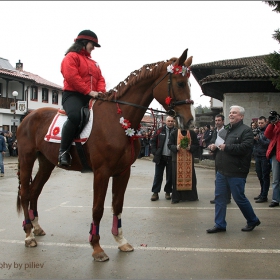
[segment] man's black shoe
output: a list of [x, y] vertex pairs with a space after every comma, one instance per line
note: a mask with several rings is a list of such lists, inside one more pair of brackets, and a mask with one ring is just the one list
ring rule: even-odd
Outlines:
[[224, 232], [227, 230], [224, 228], [219, 228], [214, 226], [214, 227], [205, 231], [208, 233], [213, 233]]
[[269, 200], [266, 198], [261, 197], [254, 202], [259, 203], [267, 202]]
[[256, 196], [258, 197], [254, 197], [254, 200], [258, 200], [261, 196], [261, 195]]
[[158, 193], [153, 193], [152, 198], [151, 196], [151, 201], [157, 201], [159, 198]]
[[171, 197], [170, 193], [165, 193], [165, 198], [166, 200], [170, 200], [171, 198]]
[[270, 205], [268, 206], [270, 207], [274, 207], [279, 206], [279, 203], [277, 202], [272, 201]]
[[261, 222], [258, 220], [255, 224], [251, 225], [252, 226], [247, 225], [243, 228], [240, 230], [245, 231], [252, 231], [255, 227], [260, 225]]
[[175, 200], [173, 201], [172, 199], [171, 204], [175, 204], [179, 203], [179, 200]]

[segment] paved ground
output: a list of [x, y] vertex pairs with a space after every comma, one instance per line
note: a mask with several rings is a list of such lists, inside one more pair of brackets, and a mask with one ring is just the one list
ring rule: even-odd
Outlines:
[[25, 236], [21, 226], [23, 217], [16, 214], [16, 199], [18, 182], [16, 176], [16, 158], [5, 158], [5, 178], [0, 178], [1, 212], [0, 239], [0, 279], [144, 279], [279, 279], [279, 269], [280, 251], [279, 244], [280, 208], [268, 208], [269, 203], [255, 204], [253, 198], [260, 192], [257, 178], [252, 169], [247, 181], [246, 193], [262, 223], [253, 232], [245, 233], [240, 231], [246, 222], [234, 201], [228, 206], [227, 217], [228, 225], [227, 232], [209, 235], [205, 230], [214, 225], [214, 206], [209, 203], [214, 194], [214, 171], [207, 165], [196, 164], [199, 201], [174, 204], [164, 199], [164, 193], [160, 192], [160, 200], [155, 202], [150, 201], [152, 183], [154, 171], [154, 163], [146, 159], [139, 159], [133, 164], [131, 177], [125, 198], [122, 220], [124, 235], [136, 250], [129, 253], [120, 252], [110, 232], [112, 223], [111, 202], [111, 187], [109, 186], [105, 204], [105, 210], [100, 228], [101, 244], [110, 258], [109, 262], [101, 263], [94, 262], [91, 256], [92, 250], [88, 242], [88, 234], [91, 221], [92, 193], [92, 174], [83, 174], [76, 172], [69, 172], [56, 168], [46, 185], [39, 199], [39, 210], [40, 224], [48, 235], [37, 238], [38, 248], [25, 248], [24, 243]]

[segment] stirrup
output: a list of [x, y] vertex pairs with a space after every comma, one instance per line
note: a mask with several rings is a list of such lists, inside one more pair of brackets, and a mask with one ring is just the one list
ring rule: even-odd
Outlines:
[[71, 154], [67, 151], [63, 151], [65, 152], [59, 153], [58, 162], [58, 166], [64, 166], [66, 167], [71, 166], [72, 160]]

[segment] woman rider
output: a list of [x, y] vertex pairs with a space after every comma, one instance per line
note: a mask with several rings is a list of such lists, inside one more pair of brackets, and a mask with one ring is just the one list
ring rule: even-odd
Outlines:
[[95, 47], [101, 47], [98, 43], [98, 39], [95, 33], [90, 30], [84, 30], [79, 33], [72, 46], [67, 51], [61, 65], [61, 72], [64, 78], [64, 83], [62, 101], [63, 107], [67, 114], [67, 119], [62, 129], [61, 136], [61, 141], [58, 160], [58, 166], [64, 166], [66, 167], [71, 165], [71, 157], [69, 152], [73, 140], [76, 135], [81, 119], [81, 108], [87, 105], [92, 97], [96, 98], [99, 93], [106, 93], [106, 85], [104, 77], [103, 77], [98, 63], [91, 59], [91, 53]]

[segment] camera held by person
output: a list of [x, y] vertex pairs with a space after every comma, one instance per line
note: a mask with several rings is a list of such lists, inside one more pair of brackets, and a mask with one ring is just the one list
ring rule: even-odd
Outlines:
[[258, 127], [252, 130], [254, 135], [254, 137], [258, 136], [260, 132], [260, 129]]
[[279, 114], [275, 111], [271, 111], [270, 114], [272, 115], [268, 117], [269, 124], [270, 123], [276, 123], [279, 119], [280, 118]]

